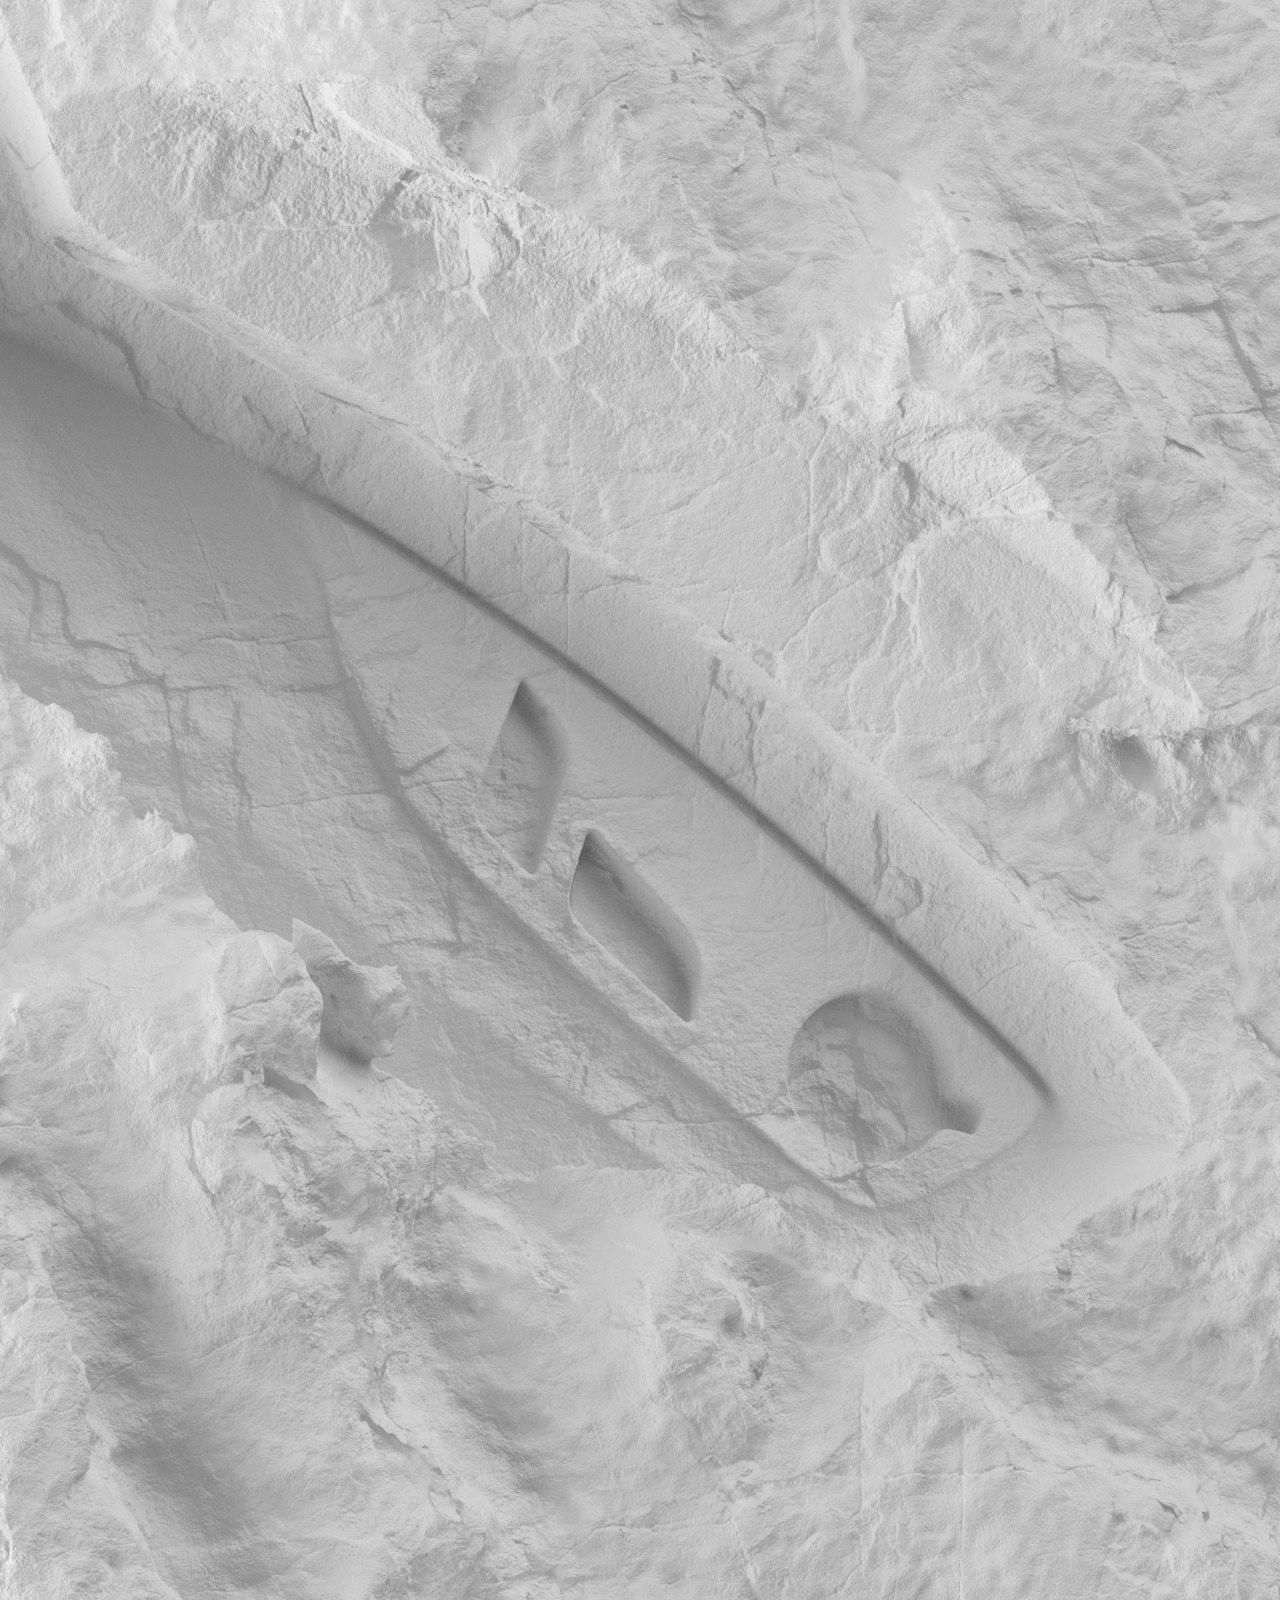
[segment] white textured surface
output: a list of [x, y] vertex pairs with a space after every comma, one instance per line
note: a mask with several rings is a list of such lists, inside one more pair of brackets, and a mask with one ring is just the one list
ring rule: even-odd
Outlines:
[[[161, 828], [113, 811], [105, 777], [80, 805], [115, 822], [87, 830], [31, 808], [28, 786], [74, 797], [91, 749], [65, 720], [14, 697], [6, 799], [14, 885], [80, 907], [6, 945], [6, 982], [27, 961], [31, 1038], [7, 1095], [20, 1148], [6, 1374], [14, 1593], [1212, 1597], [1273, 1593], [1280, 1562], [1268, 1511], [1276, 1463], [1275, 30], [1261, 6], [478, 8], [455, 14], [9, 6], [19, 50], [48, 117], [74, 204], [110, 238], [357, 385], [372, 406], [424, 429], [565, 517], [597, 552], [616, 558], [737, 642], [865, 754], [1098, 966], [1193, 1100], [1195, 1132], [1177, 1175], [1094, 1219], [1040, 1268], [997, 1282], [885, 1306], [860, 1297], [803, 1240], [771, 1251], [749, 1206], [645, 1169], [612, 1147], [605, 1129], [578, 1138], [571, 1177], [515, 1180], [551, 1134], [569, 1138], [558, 1107], [524, 1102], [509, 1118], [522, 1032], [545, 996], [479, 908], [445, 894], [429, 964], [468, 1026], [451, 1037], [414, 1017], [392, 1072], [429, 1062], [440, 1114], [385, 1077], [391, 1109], [341, 1109], [342, 1063], [321, 1063], [315, 1106], [289, 1093], [204, 1079], [215, 1039], [199, 966], [234, 933], [183, 876]], [[58, 570], [11, 563], [1, 648], [11, 677], [111, 733], [131, 800], [194, 832], [224, 913], [284, 933], [295, 914], [337, 931], [357, 960], [420, 961], [427, 895], [401, 910], [413, 871], [389, 860], [380, 881], [349, 882], [315, 818], [365, 808], [379, 830], [377, 794], [352, 794], [321, 710], [330, 666], [323, 640], [285, 670], [248, 520], [228, 523], [212, 488], [192, 517], [226, 582], [263, 614], [253, 650], [183, 608], [188, 585], [175, 559], [161, 604], [91, 525]], [[272, 741], [236, 723], [222, 684], [287, 703], [299, 750], [324, 752], [305, 797], [317, 903], [276, 904], [262, 865], [216, 853], [244, 783], [269, 825]], [[6, 280], [6, 314], [130, 388], [123, 353]], [[494, 1130], [409, 1221], [452, 1101]], [[173, 858], [142, 912], [122, 890], [85, 904], [96, 839], [114, 839], [111, 870]], [[155, 1083], [210, 1097], [202, 1188]], [[231, 1228], [207, 1247], [231, 1308], [213, 1312], [192, 1240]], [[90, 1062], [91, 1100], [62, 1062]]]
[[[389, 448], [384, 428], [358, 406], [339, 413], [312, 390], [272, 388], [270, 373], [215, 336], [189, 347], [186, 323], [45, 253], [35, 259], [63, 281], [61, 318], [128, 352], [132, 380], [178, 416], [208, 418], [207, 390], [255, 394], [253, 454], [327, 488], [310, 497], [194, 441], [154, 414], [121, 412], [112, 390], [7, 346], [7, 481], [20, 516], [6, 559], [37, 616], [40, 574], [54, 571], [79, 613], [78, 636], [146, 639], [161, 685], [178, 670], [198, 696], [217, 695], [233, 746], [213, 727], [171, 752], [178, 808], [190, 809], [208, 763], [233, 766], [236, 808], [199, 807], [223, 902], [275, 920], [291, 904], [349, 905], [348, 927], [386, 920], [387, 864], [429, 853], [438, 887], [396, 896], [400, 943], [416, 966], [439, 921], [433, 899], [472, 899], [477, 927], [464, 944], [499, 947], [496, 923], [550, 960], [541, 1029], [514, 995], [493, 1008], [520, 1018], [519, 1067], [554, 1084], [576, 1130], [600, 1117], [633, 1158], [754, 1185], [875, 1295], [874, 1277], [856, 1263], [889, 1236], [894, 1267], [923, 1289], [1004, 1270], [1039, 1253], [1088, 1212], [1162, 1174], [1185, 1133], [1185, 1109], [1168, 1074], [1089, 968], [774, 683], [674, 611], [412, 447]], [[811, 1152], [844, 1144], [852, 1114], [837, 1077], [816, 1099], [798, 1087], [792, 1041], [810, 1014], [853, 991], [867, 997], [872, 1021], [826, 1047], [848, 1058], [889, 1033], [899, 1063], [879, 1092], [936, 1098], [939, 1119], [918, 1139], [898, 1112], [899, 1140], [867, 1167]], [[30, 682], [58, 678], [68, 702], [98, 722], [103, 712], [61, 643], [28, 624], [20, 669]], [[503, 1093], [499, 1141], [537, 1169], [563, 1152], [563, 1130], [538, 1129], [518, 1075]], [[633, 1043], [594, 1044], [588, 1071], [563, 1046], [585, 1020], [583, 985], [625, 1016]], [[269, 675], [249, 657], [233, 682], [190, 651], [203, 619], [216, 615], [219, 644], [272, 650]], [[439, 973], [408, 976], [423, 1015], [447, 1030], [438, 989], [477, 992], [462, 951]], [[118, 739], [172, 739], [168, 693], [163, 723], [131, 693], [104, 725]], [[78, 529], [91, 524], [122, 575], [114, 590], [85, 586]], [[299, 949], [326, 999], [325, 1032], [335, 1038], [340, 957], [309, 946]], [[267, 964], [283, 978], [285, 955], [250, 944], [227, 980], [252, 998]], [[534, 800], [539, 843], [514, 857], [503, 808], [527, 816]], [[314, 700], [298, 728], [296, 702], [269, 685], [311, 680]], [[111, 480], [68, 466], [110, 455]], [[329, 680], [314, 681], [317, 646], [329, 662]], [[235, 566], [252, 549], [252, 589]], [[382, 531], [339, 509], [344, 498]]]

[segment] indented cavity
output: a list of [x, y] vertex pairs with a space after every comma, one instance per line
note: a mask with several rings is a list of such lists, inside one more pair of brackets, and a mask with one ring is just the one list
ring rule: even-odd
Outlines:
[[541, 863], [567, 770], [567, 744], [557, 719], [523, 681], [517, 689], [482, 781], [476, 809], [477, 820], [519, 866], [532, 873]]
[[695, 943], [674, 913], [597, 832], [586, 835], [570, 890], [570, 905], [575, 917], [593, 937], [652, 990], [673, 1011], [687, 1022], [693, 1014], [700, 961]]
[[909, 1153], [944, 1128], [970, 1133], [973, 1121], [963, 1108], [949, 1104], [940, 1092], [932, 1052], [922, 1034], [888, 1001], [876, 995], [848, 995], [823, 1004], [799, 1029], [792, 1044], [787, 1081], [788, 1111], [792, 1120], [785, 1143], [821, 1176], [834, 1179]]
[[1120, 774], [1134, 789], [1149, 793], [1155, 793], [1164, 787], [1158, 767], [1142, 741], [1132, 734], [1118, 737], [1113, 744], [1113, 755]]

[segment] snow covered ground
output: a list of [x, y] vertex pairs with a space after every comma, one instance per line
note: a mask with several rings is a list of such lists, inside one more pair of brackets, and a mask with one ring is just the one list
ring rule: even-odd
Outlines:
[[[1024, 1272], [893, 1301], [804, 1241], [768, 1242], [750, 1197], [690, 1179], [674, 1121], [665, 1165], [529, 1085], [526, 1064], [559, 1031], [587, 1070], [624, 1046], [609, 1011], [531, 948], [448, 854], [406, 831], [361, 745], [308, 572], [276, 557], [297, 505], [140, 405], [126, 358], [16, 279], [3, 283], [5, 325], [33, 339], [56, 323], [125, 399], [84, 458], [61, 460], [50, 442], [96, 391], [11, 342], [0, 345], [0, 654], [4, 667], [3, 1367], [6, 1581], [13, 1596], [648, 1596], [1251, 1600], [1280, 1592], [1272, 1506], [1278, 1451], [1280, 937], [1275, 232], [1280, 28], [1261, 4], [727, 4], [240, 8], [5, 1], [4, 15], [80, 214], [120, 247], [296, 351], [388, 416], [515, 488], [744, 652], [887, 775], [1110, 981], [1190, 1098], [1193, 1130], [1173, 1176], [1100, 1213]], [[294, 916], [331, 932], [354, 961], [398, 967], [417, 1001], [385, 1065], [359, 1069], [318, 1039], [321, 997], [287, 946]], [[94, 489], [134, 508], [127, 542], [93, 521]], [[274, 827], [309, 869], [282, 877]]]

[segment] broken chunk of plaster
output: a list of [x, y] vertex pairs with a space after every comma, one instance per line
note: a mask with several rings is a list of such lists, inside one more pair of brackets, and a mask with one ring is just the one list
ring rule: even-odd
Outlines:
[[323, 998], [322, 1039], [337, 1049], [364, 1062], [391, 1054], [395, 1038], [409, 1011], [409, 1000], [405, 986], [396, 968], [362, 966], [352, 962], [326, 934], [295, 919], [292, 930], [294, 946]]
[[232, 1074], [259, 1079], [268, 1072], [297, 1081], [314, 1077], [324, 1002], [300, 955], [286, 939], [268, 932], [248, 931], [229, 941], [215, 981], [225, 1011], [224, 1038], [228, 1069]]

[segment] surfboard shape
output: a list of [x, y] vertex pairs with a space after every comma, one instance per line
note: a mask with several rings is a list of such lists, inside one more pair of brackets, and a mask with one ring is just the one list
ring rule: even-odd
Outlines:
[[[282, 479], [327, 514], [307, 522], [308, 552], [326, 592], [334, 641], [390, 762], [398, 795], [463, 868], [648, 1042], [654, 1087], [630, 1108], [588, 1076], [571, 1089], [655, 1159], [750, 1177], [798, 1216], [889, 1242], [900, 1269], [929, 1284], [996, 1272], [1052, 1243], [1086, 1214], [1167, 1171], [1185, 1130], [1186, 1104], [1176, 1084], [1101, 977], [802, 704], [721, 639], [588, 549], [573, 531], [215, 306], [199, 304], [75, 220], [15, 81], [11, 51], [0, 86], [0, 134], [24, 164], [27, 210], [0, 242], [9, 330], [93, 371], [123, 352], [138, 395]], [[31, 200], [33, 170], [47, 187]]]

